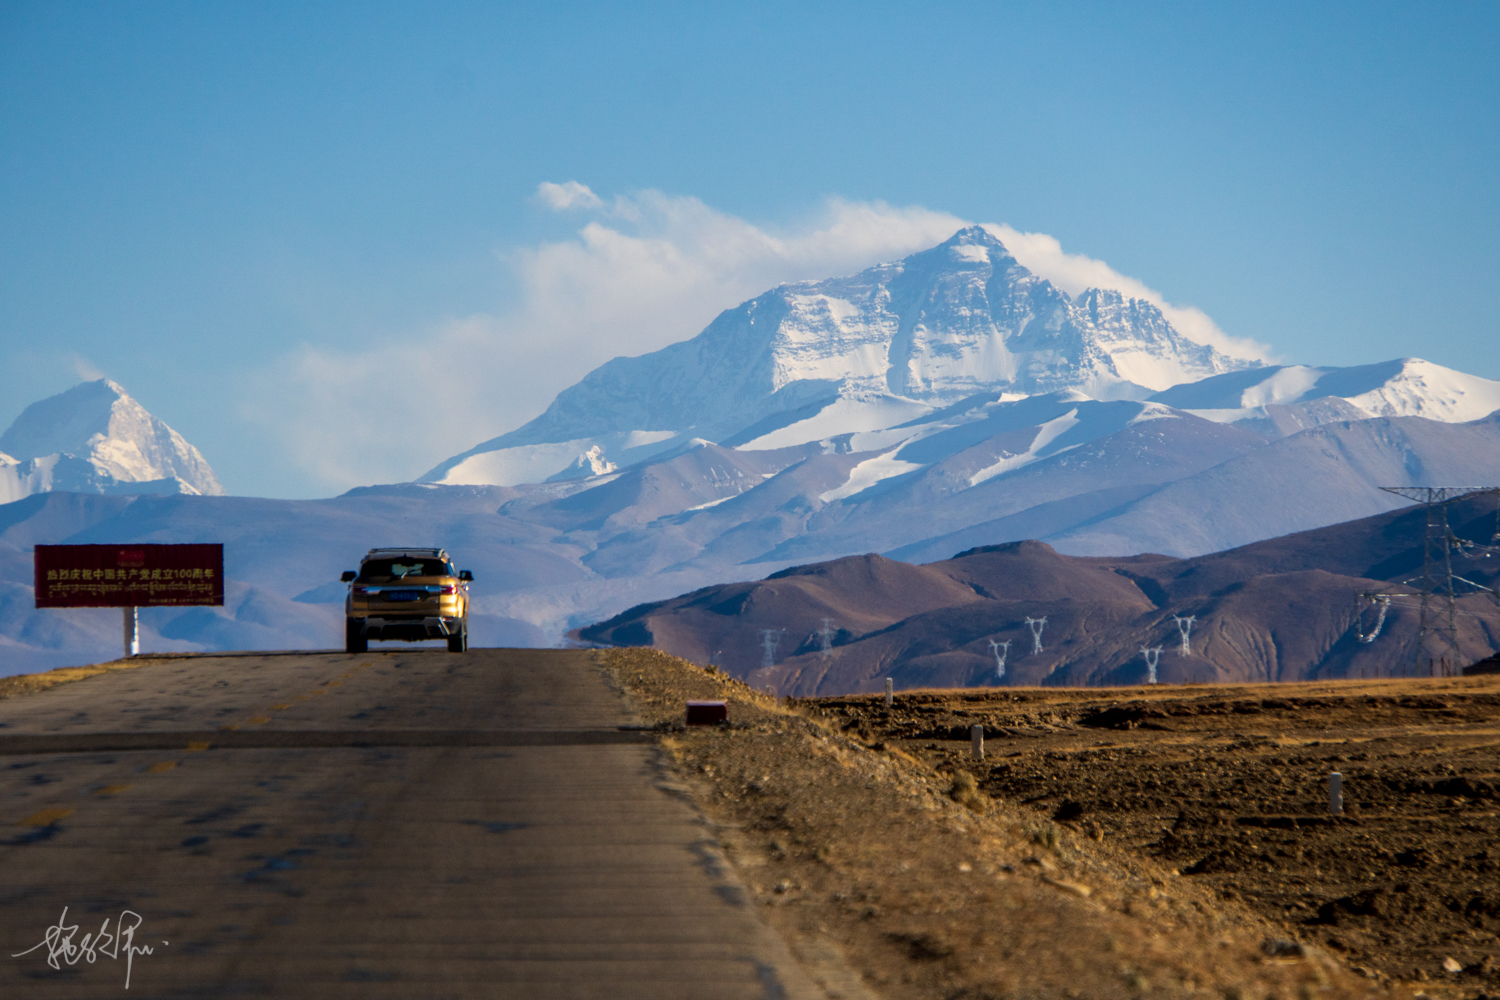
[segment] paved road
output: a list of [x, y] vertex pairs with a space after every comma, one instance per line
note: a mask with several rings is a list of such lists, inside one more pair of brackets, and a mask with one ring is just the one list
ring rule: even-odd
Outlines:
[[[624, 703], [581, 653], [485, 649], [463, 654], [409, 649], [355, 656], [332, 654], [201, 657], [163, 661], [0, 703], [0, 996], [11, 997], [522, 997], [540, 1000], [819, 997], [779, 939], [762, 925], [722, 861], [700, 816], [673, 786], [660, 751], [636, 731]], [[109, 918], [113, 934], [124, 910], [139, 915], [130, 967], [123, 947], [52, 970], [44, 947], [16, 958], [61, 923], [77, 926], [75, 945]]]

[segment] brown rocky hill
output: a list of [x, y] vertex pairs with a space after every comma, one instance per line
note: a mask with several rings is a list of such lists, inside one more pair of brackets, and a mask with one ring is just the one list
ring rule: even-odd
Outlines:
[[[780, 571], [761, 581], [720, 585], [633, 609], [575, 633], [582, 640], [612, 645], [651, 645], [695, 662], [715, 664], [737, 677], [784, 694], [826, 695], [880, 690], [889, 676], [898, 688], [1019, 685], [1089, 686], [1143, 683], [1149, 679], [1147, 649], [1161, 648], [1156, 672], [1161, 683], [1285, 681], [1455, 672], [1462, 664], [1427, 663], [1442, 654], [1429, 636], [1427, 651], [1417, 654], [1418, 599], [1393, 599], [1374, 641], [1360, 641], [1376, 627], [1379, 609], [1359, 596], [1371, 591], [1413, 592], [1420, 581], [1426, 512], [1413, 507], [1189, 559], [1160, 556], [1069, 557], [1036, 540], [981, 547], [929, 565], [912, 565], [869, 553]], [[1493, 497], [1478, 497], [1450, 505], [1455, 572], [1481, 585], [1494, 586], [1500, 573], [1500, 517]], [[1482, 659], [1500, 647], [1500, 606], [1472, 590], [1458, 601], [1458, 629], [1465, 662]], [[1190, 654], [1183, 655], [1177, 619], [1192, 617]], [[765, 666], [764, 632], [774, 632], [773, 664]], [[1045, 619], [1038, 651], [1027, 619]]]

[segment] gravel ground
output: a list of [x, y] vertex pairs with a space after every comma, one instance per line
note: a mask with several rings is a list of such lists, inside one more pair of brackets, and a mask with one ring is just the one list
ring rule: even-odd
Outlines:
[[[1107, 823], [1102, 799], [1070, 819], [1055, 819], [1064, 800], [1082, 802], [1045, 768], [1035, 776], [1047, 784], [1021, 790], [1029, 765], [1042, 763], [1045, 741], [1066, 732], [1086, 744], [1116, 743], [1121, 774], [1147, 779], [1140, 763], [1155, 759], [1142, 737], [1167, 730], [1104, 730], [1079, 723], [1072, 714], [1082, 698], [1060, 706], [1044, 701], [1058, 692], [941, 692], [898, 696], [892, 711], [878, 698], [776, 700], [733, 680], [652, 649], [599, 650], [595, 655], [674, 756], [683, 780], [752, 898], [833, 997], [979, 998], [1192, 996], [1244, 1000], [1386, 996], [1377, 969], [1359, 975], [1328, 943], [1326, 929], [1288, 921], [1247, 892], [1228, 899], [1217, 876], [1178, 875], [1179, 859], [1128, 834], [1120, 819], [1134, 814], [1122, 788], [1115, 821]], [[728, 701], [728, 724], [685, 728], [684, 702], [697, 697]], [[969, 726], [977, 722], [990, 732], [986, 761], [967, 760]], [[1077, 781], [1107, 786], [1103, 773], [1090, 776], [1084, 759]], [[1272, 827], [1255, 828], [1257, 846], [1270, 846]], [[1110, 700], [1091, 688], [1088, 704]], [[1140, 759], [1126, 758], [1125, 748], [1145, 750]], [[1018, 707], [1011, 697], [1044, 699]]]
[[[1500, 994], [1500, 676], [1456, 679], [1120, 689], [921, 692], [899, 696], [889, 711], [878, 698], [822, 699], [801, 705], [833, 728], [900, 747], [930, 766], [966, 769], [984, 793], [1078, 831], [1087, 831], [1180, 875], [1180, 881], [1252, 911], [1287, 938], [1335, 954], [1347, 967], [1404, 995], [1467, 998]], [[969, 761], [969, 731], [975, 723], [985, 727], [988, 751], [984, 762]], [[1331, 815], [1328, 778], [1341, 774], [1345, 814]]]

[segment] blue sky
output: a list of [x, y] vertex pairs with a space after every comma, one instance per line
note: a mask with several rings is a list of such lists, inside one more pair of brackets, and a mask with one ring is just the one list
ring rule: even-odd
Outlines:
[[[539, 412], [553, 394], [611, 355], [640, 353], [692, 335], [716, 312], [781, 280], [823, 277], [915, 249], [952, 223], [970, 220], [1055, 236], [1064, 251], [1096, 259], [1291, 362], [1350, 365], [1409, 355], [1500, 379], [1494, 299], [1500, 259], [1500, 4], [771, 5], [235, 4], [0, 4], [0, 313], [1, 427], [26, 405], [96, 372], [114, 378], [203, 451], [232, 493], [325, 496], [357, 483], [409, 478]], [[391, 397], [444, 378], [452, 411], [438, 420]], [[538, 185], [577, 181], [598, 196], [571, 199], [539, 196]]]

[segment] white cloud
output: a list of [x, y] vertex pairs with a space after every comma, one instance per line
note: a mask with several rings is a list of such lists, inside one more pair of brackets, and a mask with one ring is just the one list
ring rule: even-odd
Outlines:
[[1118, 273], [1105, 262], [1079, 254], [1066, 253], [1057, 239], [1047, 234], [1022, 232], [1003, 224], [986, 224], [985, 228], [1004, 244], [1024, 267], [1045, 278], [1071, 296], [1076, 296], [1088, 288], [1114, 289], [1129, 297], [1143, 299], [1157, 306], [1178, 331], [1195, 342], [1212, 346], [1234, 357], [1271, 361], [1270, 348], [1252, 340], [1228, 336], [1202, 310], [1189, 306], [1180, 306], [1167, 302], [1161, 294], [1138, 280]]
[[[519, 278], [520, 298], [494, 314], [450, 319], [388, 342], [348, 351], [306, 347], [253, 377], [244, 415], [280, 436], [298, 464], [332, 489], [412, 479], [449, 457], [517, 426], [542, 411], [555, 395], [610, 358], [645, 353], [694, 336], [720, 312], [781, 283], [847, 274], [939, 244], [967, 223], [956, 216], [923, 208], [829, 199], [807, 218], [774, 230], [714, 209], [696, 198], [646, 191], [605, 201], [580, 182], [539, 184], [536, 199], [556, 210], [585, 209], [594, 215], [572, 238], [499, 253], [499, 262]], [[1201, 311], [1170, 306], [1158, 293], [1088, 257], [1064, 253], [1053, 237], [990, 226], [1024, 265], [1073, 294], [1088, 286], [1109, 287], [1154, 302], [1189, 337], [1246, 356], [1246, 343], [1227, 338]]]
[[106, 377], [104, 373], [87, 359], [76, 353], [70, 353], [69, 360], [74, 371], [81, 381], [96, 381]]
[[611, 357], [645, 353], [694, 336], [720, 312], [781, 283], [850, 273], [937, 244], [965, 223], [953, 216], [920, 208], [830, 199], [810, 218], [774, 232], [709, 207], [698, 199], [647, 191], [605, 202], [578, 182], [540, 185], [536, 197], [556, 210], [592, 206], [596, 214], [573, 238], [500, 254], [499, 261], [520, 278], [522, 297], [504, 312], [451, 319], [391, 342], [348, 351], [305, 347], [250, 378], [243, 414], [280, 437], [298, 465], [332, 489], [412, 479], [454, 454], [515, 427], [541, 412], [556, 394]]
[[593, 209], [601, 207], [603, 203], [590, 188], [576, 181], [569, 181], [562, 184], [543, 182], [537, 188], [536, 197], [550, 208], [560, 211], [575, 208]]
[[526, 383], [524, 371], [507, 371], [495, 354], [505, 346], [494, 318], [479, 316], [443, 322], [405, 339], [360, 351], [332, 351], [306, 346], [247, 378], [247, 394], [240, 407], [243, 417], [276, 433], [295, 464], [332, 490], [341, 491], [359, 485], [409, 481], [445, 457], [467, 449], [491, 433], [495, 399], [503, 399]]
[[[615, 200], [574, 238], [520, 251], [506, 258], [517, 270], [525, 286], [524, 324], [576, 341], [578, 348], [598, 354], [598, 361], [655, 350], [696, 334], [723, 310], [785, 282], [853, 272], [942, 242], [964, 223], [956, 217], [919, 208], [829, 200], [813, 220], [778, 234], [711, 208], [697, 199], [649, 191]], [[575, 369], [569, 383], [585, 372]]]

